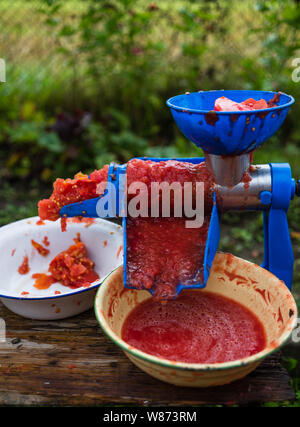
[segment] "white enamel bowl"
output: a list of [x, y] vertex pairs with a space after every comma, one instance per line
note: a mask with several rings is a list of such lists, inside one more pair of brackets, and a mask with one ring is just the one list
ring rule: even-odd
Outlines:
[[[71, 317], [87, 310], [92, 307], [97, 289], [102, 282], [114, 269], [122, 264], [123, 258], [123, 252], [122, 247], [123, 243], [122, 228], [118, 225], [102, 219], [95, 219], [91, 224], [75, 222], [72, 218], [68, 220], [66, 233], [61, 231], [60, 222], [44, 221], [44, 225], [37, 225], [39, 217], [32, 217], [6, 225], [0, 228], [0, 299], [7, 308], [23, 317], [42, 320], [53, 320]], [[100, 278], [88, 288], [83, 287], [72, 289], [59, 283], [54, 283], [47, 289], [41, 290], [34, 287], [33, 273], [47, 273], [50, 261], [59, 253], [73, 244], [77, 233], [80, 233], [81, 240], [86, 245], [90, 259], [95, 262], [95, 270]], [[32, 245], [31, 239], [43, 245], [43, 240], [46, 235], [50, 243], [48, 248], [50, 252], [46, 257], [41, 256]], [[28, 274], [22, 275], [17, 270], [22, 263], [25, 255], [28, 256], [30, 270]]]

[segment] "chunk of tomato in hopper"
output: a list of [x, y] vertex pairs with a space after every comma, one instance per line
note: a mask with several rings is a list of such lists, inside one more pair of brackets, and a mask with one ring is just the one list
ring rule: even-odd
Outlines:
[[52, 260], [49, 267], [49, 271], [54, 279], [64, 285], [72, 288], [76, 288], [88, 285], [98, 279], [99, 275], [94, 270], [94, 262], [89, 259], [85, 245], [81, 241], [77, 241], [74, 245], [72, 245], [65, 251], [60, 253]]
[[242, 105], [223, 96], [215, 100], [214, 110], [217, 111], [238, 111], [249, 110], [248, 106], [246, 105]]
[[241, 104], [246, 105], [252, 109], [264, 109], [268, 108], [268, 106], [267, 102], [263, 99], [258, 100], [258, 101], [252, 98], [250, 98], [242, 102], [241, 103]]
[[246, 100], [241, 102], [241, 104], [243, 104], [251, 108], [251, 110], [257, 101], [255, 99], [251, 98], [250, 98]]
[[215, 111], [245, 111], [270, 108], [269, 107], [269, 106], [265, 100], [263, 99], [258, 100], [258, 101], [252, 98], [246, 99], [247, 100], [240, 102], [242, 103], [238, 103], [227, 98], [223, 96], [215, 100], [215, 105], [214, 107]]

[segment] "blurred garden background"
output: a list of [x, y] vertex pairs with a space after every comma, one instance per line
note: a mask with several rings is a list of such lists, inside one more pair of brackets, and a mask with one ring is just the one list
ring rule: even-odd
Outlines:
[[[0, 57], [6, 61], [6, 82], [0, 85], [0, 225], [19, 219], [37, 214], [36, 204], [40, 198], [49, 196], [55, 177], [71, 177], [78, 171], [89, 172], [111, 161], [125, 162], [132, 157], [142, 155], [171, 157], [198, 156], [202, 154], [179, 133], [165, 104], [168, 97], [188, 91], [216, 89], [244, 89], [279, 90], [293, 95], [296, 100], [281, 130], [261, 148], [255, 151], [254, 163], [290, 162], [295, 178], [300, 179], [300, 82], [293, 81], [294, 59], [300, 56], [300, 2], [296, 0], [189, 0], [83, 0], [0, 0]], [[243, 213], [224, 215], [221, 248], [258, 263], [263, 259], [262, 215]], [[294, 293], [300, 304], [300, 200], [294, 200], [288, 214], [295, 255]], [[287, 363], [293, 375], [294, 386], [298, 392], [297, 365], [297, 355], [288, 354]]]

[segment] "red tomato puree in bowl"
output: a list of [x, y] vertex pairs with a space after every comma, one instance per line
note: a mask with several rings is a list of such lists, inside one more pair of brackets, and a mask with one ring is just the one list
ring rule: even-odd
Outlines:
[[122, 339], [130, 345], [146, 353], [169, 360], [190, 363], [222, 363], [245, 358], [261, 351], [267, 345], [263, 326], [256, 316], [245, 307], [232, 300], [207, 291], [199, 291], [187, 290], [182, 292], [176, 300], [171, 300], [164, 304], [151, 298], [141, 303], [133, 309], [124, 322], [122, 330]]
[[[186, 218], [173, 216], [174, 194], [171, 190], [170, 195], [170, 218], [157, 217], [137, 218], [128, 217], [127, 230], [127, 284], [131, 287], [151, 289], [156, 299], [165, 299], [175, 297], [177, 284], [190, 285], [202, 282], [204, 253], [208, 227], [208, 217], [201, 228], [186, 228], [185, 224]], [[192, 190], [193, 202], [195, 198], [196, 182], [204, 182], [204, 212], [208, 216], [211, 210], [212, 203], [213, 179], [204, 162], [196, 164], [171, 160], [157, 162], [148, 160], [132, 159], [127, 164], [127, 187], [136, 182], [143, 183], [145, 191], [140, 194], [148, 200], [148, 206], [150, 211], [151, 189], [151, 183], [180, 183], [183, 189], [185, 183], [192, 183]], [[59, 218], [59, 211], [64, 205], [96, 197], [99, 192], [99, 184], [107, 180], [108, 164], [100, 170], [93, 171], [89, 176], [79, 173], [72, 179], [57, 179], [54, 184], [54, 190], [49, 199], [45, 199], [39, 202], [39, 215], [42, 219], [55, 220]], [[161, 192], [153, 203], [158, 205], [159, 212], [161, 212]], [[127, 194], [129, 200], [137, 194]], [[182, 201], [187, 193], [182, 192]]]

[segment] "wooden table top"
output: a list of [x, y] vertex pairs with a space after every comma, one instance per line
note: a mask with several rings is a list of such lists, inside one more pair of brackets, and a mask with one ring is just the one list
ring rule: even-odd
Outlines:
[[56, 321], [42, 321], [25, 319], [12, 313], [0, 303], [0, 317], [6, 321], [6, 343], [0, 343], [0, 405], [100, 405], [111, 404], [126, 405], [130, 404], [141, 405], [176, 405], [225, 404], [247, 404], [277, 401], [293, 400], [295, 397], [289, 383], [289, 376], [280, 363], [280, 354], [273, 355], [267, 359], [249, 376], [230, 385], [205, 389], [182, 388], [161, 382], [142, 372], [130, 362], [120, 349], [107, 338], [98, 326], [93, 310], [72, 318]]

